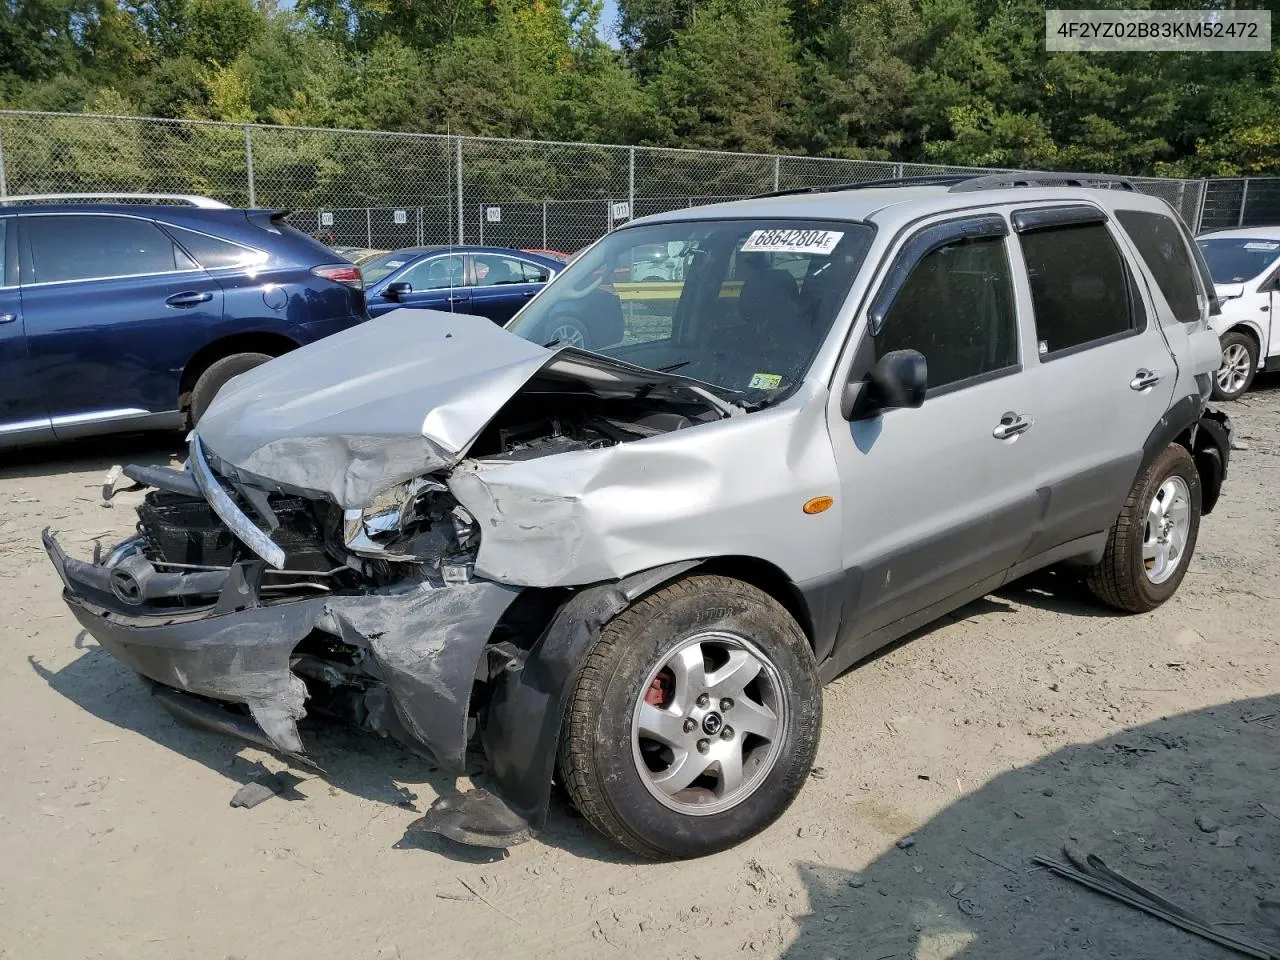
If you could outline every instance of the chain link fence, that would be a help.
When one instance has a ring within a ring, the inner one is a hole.
[[[449,242],[574,251],[634,217],[773,191],[930,174],[1012,172],[995,169],[665,148],[635,147],[86,115],[0,111],[0,195],[82,192],[195,193],[236,205],[291,209],[295,226],[329,243],[379,249]],[[1139,190],[1165,198],[1193,229],[1199,229],[1202,211],[1211,223],[1230,217],[1231,191],[1214,192],[1228,181],[1206,181],[1132,178]],[[1280,190],[1270,191],[1272,210],[1280,206]],[[1265,192],[1255,184],[1255,199]]]
[[[1280,225],[1280,178],[1231,178],[1205,180],[1204,200],[1198,226],[1199,231],[1216,229],[1268,225]]]

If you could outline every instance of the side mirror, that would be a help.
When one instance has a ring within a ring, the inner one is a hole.
[[[846,384],[841,399],[841,413],[848,421],[872,416],[883,410],[898,408],[918,408],[923,404],[927,388],[927,360],[919,351],[909,349],[888,352],[878,361],[864,380],[852,380]]]
[[[412,284],[402,281],[388,284],[383,293],[388,299],[397,300],[413,292]]]

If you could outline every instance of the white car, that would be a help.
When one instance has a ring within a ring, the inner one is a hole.
[[[1273,335],[1273,316],[1280,303],[1280,227],[1253,227],[1216,231],[1202,235],[1196,240],[1210,269],[1222,313],[1211,318],[1210,327],[1220,335],[1224,363],[1216,374],[1213,395],[1216,400],[1235,400],[1248,389],[1257,371],[1280,356],[1280,337]]]

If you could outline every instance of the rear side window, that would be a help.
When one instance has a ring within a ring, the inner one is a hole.
[[[520,262],[524,282],[530,282],[543,283],[548,281],[549,277],[549,269],[524,261]]]
[[[879,332],[873,335],[876,360],[894,350],[915,349],[926,358],[929,391],[1016,366],[1018,362],[1017,333],[1010,270],[1003,237],[987,237],[953,242],[926,255],[912,270],[888,310]]]
[[[1127,274],[1121,255],[1103,223],[1081,223],[1028,232],[1020,235],[1032,296],[1039,355],[1049,356],[1125,334],[1135,328]]]
[[[25,218],[33,263],[33,282],[41,283],[110,278],[163,273],[191,269],[191,264],[169,237],[152,222],[130,217],[83,215],[37,216]]]
[[[1119,210],[1115,215],[1136,246],[1177,319],[1183,323],[1197,322],[1201,315],[1200,293],[1195,280],[1196,268],[1177,224],[1169,217],[1161,214],[1134,210]]]
[[[0,286],[6,285],[10,282],[8,278],[7,267],[7,239],[8,219],[0,219]]]
[[[193,231],[170,225],[168,228],[179,242],[201,267],[207,270],[226,268],[241,268],[266,260],[266,255],[259,251]]]

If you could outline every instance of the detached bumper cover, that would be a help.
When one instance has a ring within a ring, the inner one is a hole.
[[[47,530],[42,542],[65,585],[64,599],[79,623],[117,659],[161,686],[245,706],[272,745],[287,755],[306,754],[295,723],[305,714],[306,686],[289,668],[294,647],[313,630],[322,630],[368,652],[368,670],[383,681],[392,710],[381,709],[379,729],[431,754],[444,768],[462,770],[468,736],[469,700],[477,669],[493,629],[521,589],[486,581],[442,587],[416,582],[360,595],[326,595],[263,605],[258,599],[254,564],[235,565],[214,604],[193,610],[123,602],[109,591],[106,567],[69,558]]]

